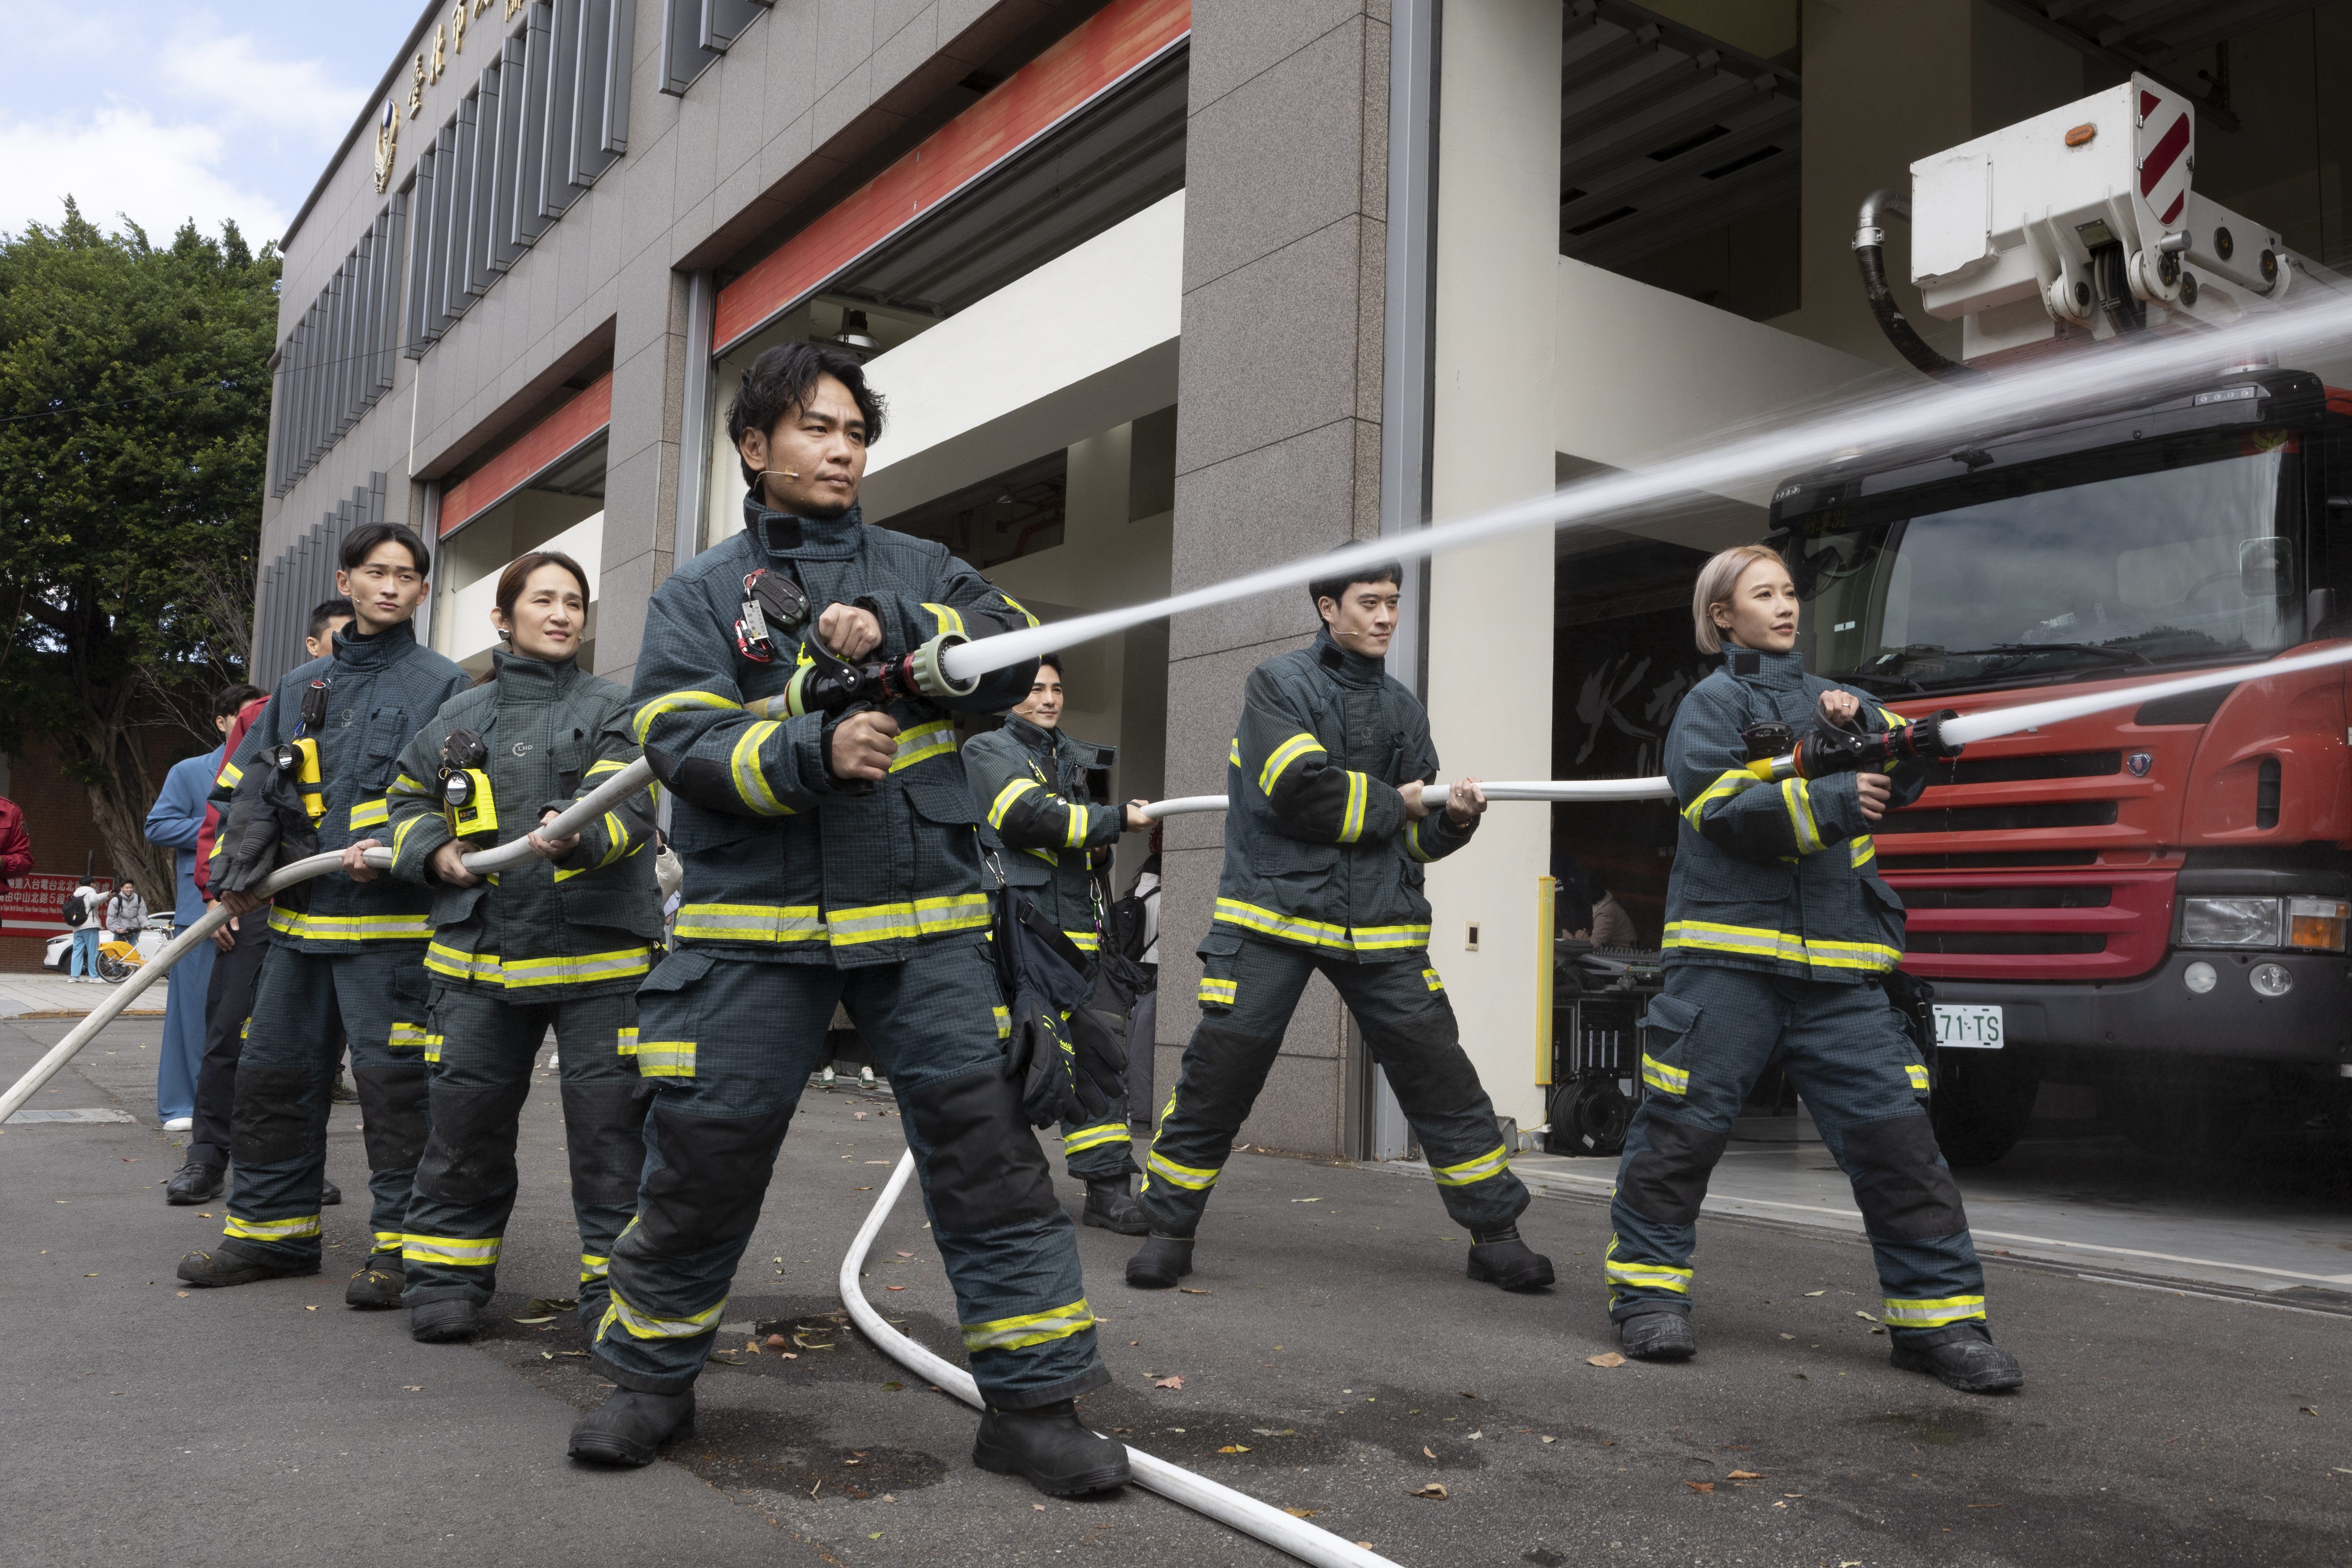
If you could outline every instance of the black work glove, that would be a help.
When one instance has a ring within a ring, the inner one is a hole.
[[[1088,1072],[1079,1071],[1072,1023],[1046,1000],[1031,992],[1019,996],[1012,1008],[1012,1032],[1007,1062],[1007,1077],[1019,1077],[1024,1114],[1032,1125],[1041,1128],[1064,1121],[1084,1122],[1098,1119],[1108,1106]]]

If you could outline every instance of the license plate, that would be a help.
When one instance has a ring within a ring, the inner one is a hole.
[[[1933,1008],[1938,1048],[1969,1048],[2000,1049],[2003,1045],[2003,1009],[1999,1005],[1935,1004]]]

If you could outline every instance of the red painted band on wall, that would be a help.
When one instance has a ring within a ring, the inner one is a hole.
[[[719,293],[714,322],[714,352],[723,352],[820,287],[824,281],[1182,39],[1189,33],[1191,0],[1113,0],[1112,4],[1018,71],[865,186],[823,215]]]
[[[609,426],[612,414],[613,376],[610,371],[514,441],[475,472],[447,488],[443,496],[437,536],[444,538],[505,500]]]

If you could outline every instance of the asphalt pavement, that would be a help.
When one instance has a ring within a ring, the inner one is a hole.
[[[2146,1273],[2092,1279],[2044,1261],[1995,1259],[1988,1291],[1997,1336],[2023,1358],[2029,1384],[2017,1396],[1973,1398],[1888,1368],[1866,1247],[1838,1233],[1738,1215],[1701,1220],[1699,1359],[1683,1367],[1591,1364],[1612,1348],[1601,1277],[1607,1210],[1588,1196],[1540,1196],[1521,1228],[1562,1270],[1551,1292],[1513,1297],[1462,1278],[1465,1246],[1425,1180],[1248,1151],[1227,1166],[1184,1293],[1132,1293],[1119,1278],[1130,1238],[1079,1232],[1112,1384],[1083,1402],[1093,1424],[1417,1568],[1533,1563],[1826,1564],[2342,1563],[2352,1552],[2352,1299],[2325,1289],[2253,1294]],[[328,1210],[329,1271],[317,1279],[185,1294],[171,1274],[178,1255],[217,1237],[221,1208],[170,1209],[160,1199],[180,1142],[152,1126],[154,1020],[111,1029],[34,1108],[133,1111],[139,1121],[11,1123],[0,1135],[0,1339],[15,1363],[0,1394],[8,1562],[113,1564],[136,1552],[191,1564],[428,1561],[492,1563],[1276,1563],[1288,1560],[1146,1492],[1055,1501],[969,1465],[973,1414],[904,1373],[840,1321],[834,1270],[903,1145],[890,1098],[842,1087],[804,1099],[727,1315],[726,1355],[701,1382],[701,1431],[668,1462],[628,1473],[585,1470],[562,1456],[568,1426],[605,1394],[567,1321],[530,1322],[530,1299],[570,1293],[574,1251],[552,1075],[525,1110],[522,1197],[506,1245],[495,1333],[473,1347],[414,1344],[400,1316],[345,1310],[341,1279],[366,1251],[364,1207]],[[867,1265],[867,1295],[911,1335],[954,1359],[953,1302],[911,1195],[883,1230]],[[69,1025],[0,1020],[0,1073],[12,1079]],[[328,1170],[352,1194],[364,1192],[355,1108],[336,1108]],[[780,1331],[793,1351],[745,1353]]]

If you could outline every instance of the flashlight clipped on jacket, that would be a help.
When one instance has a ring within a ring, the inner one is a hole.
[[[1815,779],[1836,773],[1893,766],[1912,760],[1948,760],[1961,755],[1963,745],[1942,739],[1941,725],[1959,715],[1948,708],[1883,731],[1872,732],[1823,726],[1799,740],[1790,726],[1777,721],[1756,724],[1740,732],[1748,751],[1748,772],[1766,783],[1795,777]]]
[[[322,821],[326,809],[319,742],[312,734],[324,723],[330,682],[320,679],[310,683],[299,704],[299,721],[294,739],[270,747],[266,754],[270,764],[293,784],[313,826]]]
[[[453,835],[460,840],[496,833],[499,822],[493,793],[487,770],[488,746],[478,733],[459,727],[446,736],[442,749],[439,787]]]

